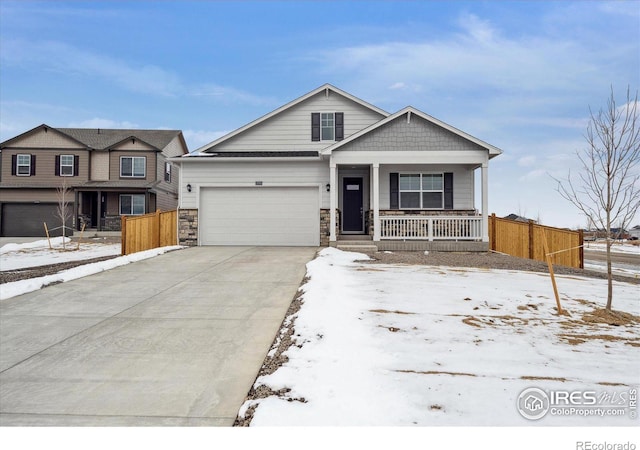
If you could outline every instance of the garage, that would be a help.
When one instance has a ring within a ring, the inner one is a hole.
[[[60,226],[60,219],[56,217],[56,212],[58,207],[57,203],[2,203],[1,224],[1,236],[12,237],[20,236],[27,237],[35,237],[46,236],[43,223],[46,222],[49,228],[55,228]],[[61,236],[63,230],[59,229],[49,233],[52,236]]]
[[[319,246],[320,210],[319,212],[319,187],[263,187],[220,187],[202,188],[200,192],[200,211],[199,216],[201,245],[250,245],[273,246]]]

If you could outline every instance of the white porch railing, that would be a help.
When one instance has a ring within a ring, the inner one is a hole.
[[[384,216],[380,218],[380,235],[381,239],[395,240],[426,240],[430,241],[437,240],[482,240],[482,217],[456,216]]]

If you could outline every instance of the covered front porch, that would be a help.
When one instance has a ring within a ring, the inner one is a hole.
[[[489,242],[488,227],[488,161],[459,164],[408,164],[404,162],[383,162],[365,163],[353,161],[342,163],[330,161],[330,245],[345,248],[373,247],[377,250],[488,251]],[[481,210],[475,208],[475,172],[480,172]],[[341,157],[349,156],[344,152]]]

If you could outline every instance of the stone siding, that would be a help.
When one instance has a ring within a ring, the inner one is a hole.
[[[198,209],[180,209],[178,212],[178,236],[179,244],[190,247],[198,245]]]
[[[330,209],[320,209],[320,246],[329,246],[330,242]],[[340,211],[336,209],[336,236],[340,235],[339,234],[340,226]]]

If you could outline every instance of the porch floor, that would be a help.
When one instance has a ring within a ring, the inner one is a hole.
[[[489,252],[489,242],[465,241],[427,241],[409,240],[405,241],[395,240],[383,240],[374,242],[371,236],[357,235],[340,235],[336,242],[330,242],[330,246],[335,247],[342,250],[368,253],[380,251],[426,251],[449,252]]]

